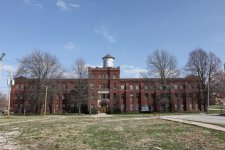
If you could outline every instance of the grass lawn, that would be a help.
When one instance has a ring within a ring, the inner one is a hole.
[[[209,113],[212,114],[221,114],[221,105],[210,105],[209,108]],[[225,114],[225,106],[223,106],[222,110],[222,114]]]
[[[19,149],[24,150],[29,149],[40,150],[64,150],[95,149],[99,150],[112,149],[133,149],[147,150],[150,149],[194,149],[224,149],[225,145],[225,133],[189,125],[173,122],[162,120],[159,118],[143,115],[144,116],[132,115],[113,115],[112,117],[104,118],[94,118],[86,116],[63,116],[60,115],[56,116],[49,116],[45,117],[35,116],[23,117],[15,116],[9,119],[0,116],[0,149]],[[4,124],[4,122],[8,122],[8,124]]]
[[[221,109],[221,105],[210,105],[209,108],[212,109]],[[225,108],[225,106],[222,107]]]

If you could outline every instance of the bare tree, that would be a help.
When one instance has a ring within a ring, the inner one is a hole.
[[[225,99],[224,95],[225,97],[225,72],[221,70],[222,71],[220,71],[214,76],[210,82],[211,82],[210,86],[211,96],[213,97],[212,100],[216,100],[216,98],[218,98],[222,100],[222,99],[224,100]],[[210,102],[213,104],[215,104],[216,101],[212,101],[215,103]],[[220,103],[221,104],[225,101],[222,102],[221,100]]]
[[[148,72],[146,74],[142,74],[143,77],[160,77],[162,80],[165,85],[166,79],[173,78],[179,76],[180,71],[179,70],[177,66],[177,61],[175,57],[166,51],[164,50],[160,50],[158,49],[154,51],[153,50],[152,54],[147,57],[147,68]]]
[[[221,62],[220,58],[215,55],[214,53],[210,52],[208,53],[202,49],[194,49],[189,55],[188,61],[185,67],[185,69],[189,74],[194,75],[199,77],[200,81],[200,88],[204,90],[204,97],[200,102],[201,104],[205,104],[205,108],[207,103],[206,102],[207,93],[206,86],[207,88],[207,83],[208,81],[211,88],[212,90],[213,86],[213,82],[211,82],[212,80],[221,68]]]
[[[56,57],[46,52],[42,52],[39,50],[35,50],[31,53],[19,60],[19,66],[17,70],[17,77],[19,76],[23,76],[27,78],[32,83],[33,88],[30,92],[29,98],[31,99],[30,104],[34,107],[30,109],[34,110],[35,108],[35,111],[40,113],[41,108],[43,103],[46,86],[54,87],[55,81],[56,79],[60,79],[63,76],[64,70]],[[52,90],[54,89],[53,87]],[[56,91],[51,91],[54,92]]]
[[[209,65],[208,76],[208,80],[210,87],[210,96],[212,96],[212,94],[218,92],[218,87],[217,89],[218,83],[215,79],[219,77],[217,76],[221,76],[221,63],[222,65],[220,58],[215,55],[214,53],[210,52],[209,51],[208,57]]]
[[[87,79],[88,77],[88,71],[85,60],[83,58],[79,58],[75,60],[73,66],[72,65],[72,69],[74,76],[74,78],[81,79]]]
[[[75,86],[73,90],[71,91],[71,95],[69,103],[77,105],[79,111],[79,115],[81,111],[81,106],[83,105],[87,106],[88,98],[88,71],[85,60],[81,58],[79,58],[75,60],[72,66],[72,69],[75,81]]]

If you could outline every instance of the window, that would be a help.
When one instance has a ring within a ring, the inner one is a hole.
[[[149,86],[149,89],[154,90],[157,88],[154,86]]]
[[[197,111],[198,109],[198,104],[195,104],[195,107]]]
[[[139,90],[140,88],[140,86],[138,85],[136,85],[136,90]]]
[[[113,93],[113,99],[117,99],[117,97],[116,93]]]
[[[174,105],[176,112],[178,109],[178,108],[177,104]]]
[[[21,94],[20,99],[23,99],[23,96]]]
[[[160,86],[160,90],[163,90],[163,86]]]
[[[118,88],[116,87],[116,83],[113,84],[113,89],[114,89]]]
[[[125,105],[123,104],[121,104],[121,110],[123,113],[125,109]]]
[[[145,90],[148,90],[148,86],[146,84],[144,87]]]
[[[154,99],[155,99],[155,94],[151,94],[151,98]]]
[[[145,93],[145,99],[148,99],[149,97],[148,93]]]
[[[99,94],[99,99],[109,99],[109,94]]]
[[[91,99],[94,99],[95,97],[95,95],[93,93],[91,96]]]
[[[192,110],[192,104],[190,104],[190,110]]]
[[[95,79],[95,75],[91,75],[90,77],[91,79]]]
[[[113,79],[116,79],[116,76],[117,75],[113,74]]]
[[[133,90],[133,85],[130,85],[130,90]]]
[[[67,87],[66,84],[64,84],[62,85],[63,89],[67,89],[65,88]]]
[[[16,85],[16,90],[18,90],[19,89],[19,85]]]
[[[184,105],[182,103],[181,105],[181,109],[183,112],[184,108]]]
[[[102,86],[103,85],[99,84],[99,89],[102,89]]]
[[[125,99],[125,94],[121,94],[121,99],[125,100],[123,99]]]
[[[103,84],[103,89],[106,89],[107,87],[107,85],[105,84]]]
[[[136,95],[136,99],[139,100],[140,100],[140,94],[138,92]]]
[[[132,94],[130,94],[130,99],[134,100],[132,99],[134,99],[134,95]]]
[[[134,104],[133,103],[134,99],[134,95],[132,94],[130,94],[130,103]]]
[[[98,99],[102,99],[102,94],[98,94]]]
[[[57,101],[58,100],[60,96],[59,95],[58,93],[56,96]]]
[[[177,89],[177,85],[174,85],[174,89]]]
[[[125,89],[125,85],[121,85],[121,90],[124,90]]]
[[[175,99],[178,99],[178,93],[175,93]]]
[[[182,85],[180,85],[180,89],[183,90],[184,88],[184,86]]]
[[[140,110],[139,109],[139,104],[137,104],[136,107],[136,111]]]
[[[170,85],[166,85],[165,89],[170,90],[171,88],[171,86]]]
[[[134,108],[133,104],[130,104],[130,111],[133,111],[133,106]]]
[[[57,103],[56,107],[56,110],[59,110],[59,105]]]
[[[94,86],[91,82],[90,85],[89,85],[92,90],[94,87]]]

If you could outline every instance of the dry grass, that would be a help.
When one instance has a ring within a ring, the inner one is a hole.
[[[136,149],[180,149],[224,149],[225,145],[225,134],[221,132],[206,129],[189,125],[167,121],[151,117],[148,119],[136,119],[128,115],[127,117],[115,116],[108,118],[95,118],[71,116],[48,116],[41,120],[40,117],[29,117],[11,118],[10,125],[0,125],[0,149],[14,149],[53,150],[57,149],[61,150],[80,149],[96,149],[100,150],[111,149]],[[23,122],[23,120],[27,121],[32,120],[29,122]],[[20,122],[22,123],[15,123]]]

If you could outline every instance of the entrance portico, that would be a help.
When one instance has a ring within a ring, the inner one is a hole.
[[[109,104],[108,100],[107,100],[103,99],[105,100],[100,100],[99,105],[99,109],[100,113],[107,113],[109,109]]]

